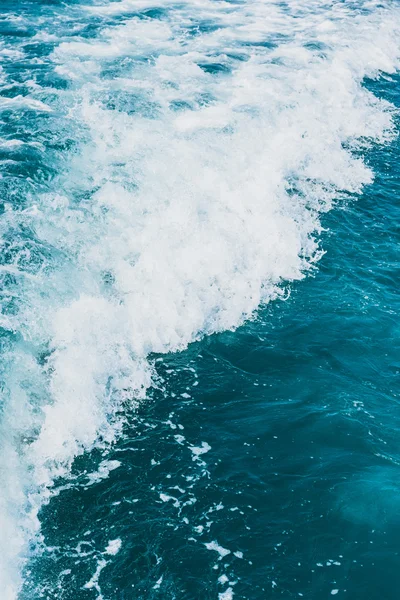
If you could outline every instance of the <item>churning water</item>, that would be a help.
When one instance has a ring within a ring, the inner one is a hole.
[[[400,584],[400,331],[399,327],[400,147],[397,138],[400,97],[400,4],[373,0],[182,0],[2,0],[0,7],[0,225],[1,231],[0,596],[1,600],[214,600],[282,598],[396,600]]]

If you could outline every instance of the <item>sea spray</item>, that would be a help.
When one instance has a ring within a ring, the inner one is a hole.
[[[323,251],[319,246],[320,214],[330,209],[336,199],[359,192],[374,177],[361,152],[373,142],[386,142],[393,134],[393,107],[362,87],[364,78],[393,72],[400,66],[399,11],[392,3],[360,2],[354,6],[298,1],[289,6],[273,2],[169,4],[123,2],[54,7],[41,15],[32,10],[23,15],[34,43],[46,45],[45,59],[32,54],[32,47],[23,38],[9,47],[3,42],[4,86],[10,85],[10,62],[25,58],[33,67],[41,60],[50,77],[25,78],[23,91],[0,105],[1,114],[23,116],[27,131],[15,128],[3,164],[5,174],[12,174],[19,157],[11,153],[22,143],[25,160],[35,165],[22,190],[13,178],[5,193],[1,225],[3,244],[2,280],[5,292],[1,325],[7,342],[4,349],[1,465],[5,484],[0,492],[1,543],[0,588],[13,600],[21,584],[19,563],[30,554],[29,545],[39,533],[38,512],[57,478],[68,474],[75,457],[96,446],[111,444],[122,432],[125,411],[133,411],[152,383],[151,353],[175,352],[206,335],[237,327],[252,316],[260,305],[282,295],[286,285],[310,272]],[[86,34],[87,23],[93,23],[94,35]]]

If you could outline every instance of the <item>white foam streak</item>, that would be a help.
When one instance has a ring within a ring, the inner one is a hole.
[[[41,244],[56,256],[50,268],[30,274],[11,264],[22,301],[18,314],[8,317],[4,327],[21,335],[8,360],[8,397],[1,426],[3,487],[0,497],[1,538],[0,589],[6,590],[6,600],[14,600],[19,586],[17,557],[25,553],[27,540],[38,531],[37,513],[56,477],[66,475],[75,457],[96,444],[110,444],[122,432],[124,411],[133,409],[151,384],[152,370],[148,354],[178,351],[205,335],[236,327],[254,314],[260,304],[281,295],[285,283],[303,278],[319,256],[319,217],[342,191],[357,193],[374,178],[370,169],[348,149],[361,147],[365,140],[385,141],[392,133],[392,107],[361,87],[362,78],[384,71],[392,74],[400,65],[399,31],[400,17],[396,7],[379,10],[377,3],[362,3],[366,14],[357,14],[344,4],[327,5],[319,0],[296,0],[288,10],[278,3],[262,0],[243,4],[201,1],[179,6],[124,0],[118,3],[101,2],[84,10],[108,15],[157,6],[165,10],[162,20],[133,18],[102,31],[96,39],[77,38],[59,45],[52,56],[60,75],[69,78],[73,91],[60,91],[57,109],[67,114],[81,148],[69,156],[67,171],[60,177],[58,189],[34,198],[28,211],[2,215],[5,229],[19,222],[31,227]],[[48,105],[17,97],[14,106],[45,112]],[[194,34],[191,27],[207,21],[219,26],[216,30]],[[97,588],[102,562],[87,586]],[[198,455],[210,449],[207,445],[193,452]],[[230,588],[219,596],[232,597]]]

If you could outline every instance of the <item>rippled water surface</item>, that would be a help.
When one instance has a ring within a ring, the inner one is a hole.
[[[199,1],[127,0],[3,0],[0,7],[0,359],[0,598],[6,600],[258,600],[278,598],[397,600],[400,581],[400,334],[399,327],[400,145],[398,140],[400,97],[400,10],[398,2],[297,0]]]

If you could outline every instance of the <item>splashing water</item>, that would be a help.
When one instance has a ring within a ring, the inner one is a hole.
[[[331,209],[335,200],[360,192],[374,177],[362,154],[373,143],[385,143],[394,135],[393,106],[362,87],[363,81],[400,68],[400,12],[395,3],[358,0],[351,3],[327,3],[317,0],[286,3],[264,0],[239,3],[201,0],[191,3],[103,0],[89,3],[41,4],[21,1],[21,11],[12,3],[3,10],[4,35],[0,36],[2,201],[1,228],[2,371],[0,531],[0,587],[6,600],[16,599],[21,585],[21,568],[40,537],[39,509],[51,498],[54,481],[69,474],[74,459],[85,451],[113,443],[122,433],[125,412],[134,410],[154,381],[151,354],[177,352],[207,334],[237,328],[263,304],[286,293],[287,284],[308,274],[323,253],[318,242],[321,213]],[[220,597],[231,597],[229,587]]]

